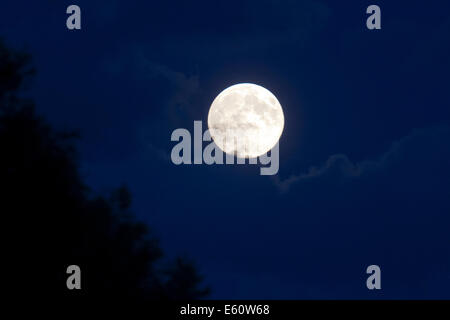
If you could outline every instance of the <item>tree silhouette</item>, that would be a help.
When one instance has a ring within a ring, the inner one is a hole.
[[[182,259],[177,259],[168,268],[163,266],[163,254],[157,240],[153,237],[145,224],[135,221],[130,210],[131,196],[126,187],[120,187],[107,198],[99,196],[95,197],[82,180],[78,171],[77,154],[74,144],[77,134],[70,132],[57,132],[35,113],[33,101],[22,97],[23,87],[35,73],[29,55],[9,49],[0,40],[0,212],[3,218],[3,230],[7,237],[7,245],[10,258],[5,260],[16,293],[31,299],[79,299],[83,301],[103,301],[120,300],[145,301],[155,299],[197,299],[208,295],[208,289],[199,287],[202,280],[192,264]],[[66,286],[66,269],[71,264],[79,265],[82,273],[82,290],[68,290]]]

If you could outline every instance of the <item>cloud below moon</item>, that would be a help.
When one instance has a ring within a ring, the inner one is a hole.
[[[292,175],[285,179],[275,175],[272,179],[281,193],[286,193],[292,188],[299,187],[303,184],[313,183],[321,180],[328,181],[327,177],[333,177],[333,181],[349,182],[353,179],[381,179],[389,175],[391,181],[396,181],[405,188],[422,187],[431,188],[421,184],[432,171],[436,175],[450,176],[450,172],[435,172],[439,168],[446,169],[440,163],[450,161],[450,148],[448,144],[450,137],[450,126],[440,126],[417,130],[393,143],[389,150],[376,159],[353,163],[345,154],[332,154],[323,165],[311,167],[305,174]],[[407,184],[402,184],[406,180],[410,180]],[[450,196],[450,185],[448,191]]]

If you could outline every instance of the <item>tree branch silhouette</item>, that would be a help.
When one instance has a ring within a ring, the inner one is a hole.
[[[202,279],[192,264],[178,259],[167,269],[162,268],[163,253],[157,239],[153,237],[147,225],[135,220],[131,211],[132,196],[125,186],[120,187],[108,197],[94,196],[79,174],[77,152],[73,141],[79,136],[73,132],[57,132],[42,118],[36,115],[33,101],[22,97],[23,86],[36,73],[29,55],[9,49],[0,40],[0,192],[1,196],[0,211],[7,222],[3,225],[9,230],[8,245],[12,257],[7,262],[14,275],[15,288],[20,294],[43,298],[78,298],[86,301],[130,299],[134,301],[177,299],[198,299],[206,296],[210,290],[201,286]],[[66,268],[72,264],[79,265],[82,271],[82,289],[77,292],[66,289]]]

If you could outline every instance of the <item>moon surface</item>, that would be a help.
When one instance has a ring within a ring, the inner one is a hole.
[[[208,116],[208,125],[211,136],[217,146],[226,153],[231,155],[235,155],[240,158],[255,158],[266,153],[274,147],[278,141],[282,133],[284,126],[284,117],[281,105],[275,96],[268,90],[258,85],[250,83],[241,83],[229,87],[222,91],[215,99],[210,108]]]

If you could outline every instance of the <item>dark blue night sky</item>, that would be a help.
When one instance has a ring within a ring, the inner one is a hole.
[[[446,1],[281,1],[259,0],[237,1],[10,1],[0,6],[0,34],[10,46],[30,52],[38,72],[27,94],[36,101],[37,111],[58,128],[79,129],[82,137],[79,142],[81,171],[95,193],[103,193],[122,184],[129,186],[134,198],[133,209],[141,220],[149,223],[168,255],[185,255],[194,261],[212,289],[211,298],[252,299],[335,299],[450,298],[450,3]],[[258,166],[174,165],[170,160],[172,130],[179,128],[193,129],[193,120],[206,121],[211,101],[226,87],[239,82],[252,82],[265,87],[275,94],[283,107],[285,127],[280,143],[280,170],[277,176],[260,176]],[[82,30],[70,32],[66,27],[66,7],[71,4],[80,5],[82,12]],[[382,291],[366,289],[366,267],[373,264],[380,265],[382,273]],[[382,14],[382,30],[366,29],[366,8],[371,4],[380,5]]]

